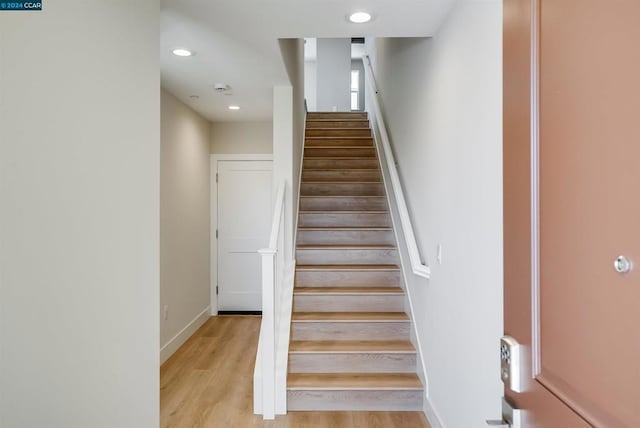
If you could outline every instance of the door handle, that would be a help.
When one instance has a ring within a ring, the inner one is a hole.
[[[624,274],[630,272],[633,266],[633,264],[630,259],[625,256],[621,255],[619,256],[618,256],[614,262],[614,267],[617,273]]]

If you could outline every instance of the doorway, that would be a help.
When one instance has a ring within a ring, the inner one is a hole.
[[[271,221],[272,201],[272,157],[268,155],[212,155],[212,168],[211,227],[212,231],[211,266],[211,303],[212,313],[255,313],[261,311],[261,260],[257,250],[268,245]]]

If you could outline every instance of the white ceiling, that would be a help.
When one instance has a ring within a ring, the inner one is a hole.
[[[272,87],[288,83],[287,74],[282,63],[277,39],[282,38],[325,37],[423,37],[432,35],[455,0],[189,0],[163,0],[161,15],[161,74],[163,87],[211,121],[249,121],[270,120],[272,113]],[[347,22],[346,16],[357,10],[365,10],[373,14],[374,18],[370,23],[357,25]],[[214,83],[228,83],[233,89],[233,95],[217,95],[213,90]],[[174,56],[171,51],[179,46],[195,51],[196,56],[184,58]],[[226,109],[229,104],[241,105],[241,110],[233,112]],[[198,99],[189,98],[196,94]]]

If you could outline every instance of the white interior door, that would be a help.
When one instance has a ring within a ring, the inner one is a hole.
[[[271,221],[272,161],[218,161],[217,203],[218,235],[217,243],[218,311],[261,311],[261,260],[257,250],[268,246]]]

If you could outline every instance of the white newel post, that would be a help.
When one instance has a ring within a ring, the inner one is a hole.
[[[262,407],[264,419],[275,419],[275,352],[276,348],[275,343],[275,303],[274,299],[275,281],[275,266],[277,250],[270,248],[258,250],[262,257],[262,281],[263,285],[262,294],[262,391]]]
[[[276,329],[278,315],[276,311],[279,306],[275,299],[280,297],[277,293],[281,288],[280,284],[281,268],[278,263],[278,256],[283,250],[277,246],[282,245],[282,227],[284,195],[284,182],[277,189],[269,246],[257,251],[261,255],[262,269],[262,318],[258,353],[256,361],[256,368],[254,374],[254,409],[257,414],[262,414],[264,419],[275,419],[276,403],[276,359],[278,334]]]

